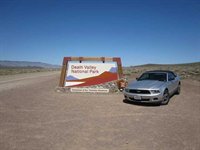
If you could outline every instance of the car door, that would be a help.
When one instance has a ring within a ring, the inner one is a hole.
[[[168,77],[169,87],[169,92],[172,93],[176,90],[178,82],[177,84],[177,81],[175,75],[171,73],[168,73]]]

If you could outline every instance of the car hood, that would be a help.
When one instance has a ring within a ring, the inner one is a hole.
[[[128,86],[128,88],[135,89],[157,89],[161,87],[161,86],[165,84],[165,82],[152,80],[145,80],[141,81],[135,81],[131,82]]]

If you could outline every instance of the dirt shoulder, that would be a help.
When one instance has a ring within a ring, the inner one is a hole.
[[[46,77],[58,75],[60,74],[60,71],[54,71],[50,72],[43,72],[33,73],[29,73],[13,75],[0,76],[0,91],[2,91],[12,89],[18,88],[22,86],[27,86],[25,85],[31,84],[36,82],[39,83],[40,81],[45,79]]]

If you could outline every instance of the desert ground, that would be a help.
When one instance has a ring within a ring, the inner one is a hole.
[[[38,73],[22,74],[10,76],[0,76],[0,149],[3,150],[200,150],[200,82],[188,79],[182,80],[182,90],[180,95],[176,95],[172,97],[168,105],[163,106],[139,105],[123,102],[123,96],[121,93],[113,94],[103,94],[59,93],[55,91],[55,87],[59,84],[59,72]]]

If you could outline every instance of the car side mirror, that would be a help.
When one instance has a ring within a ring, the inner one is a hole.
[[[175,78],[170,78],[169,81],[171,81],[175,80]]]

